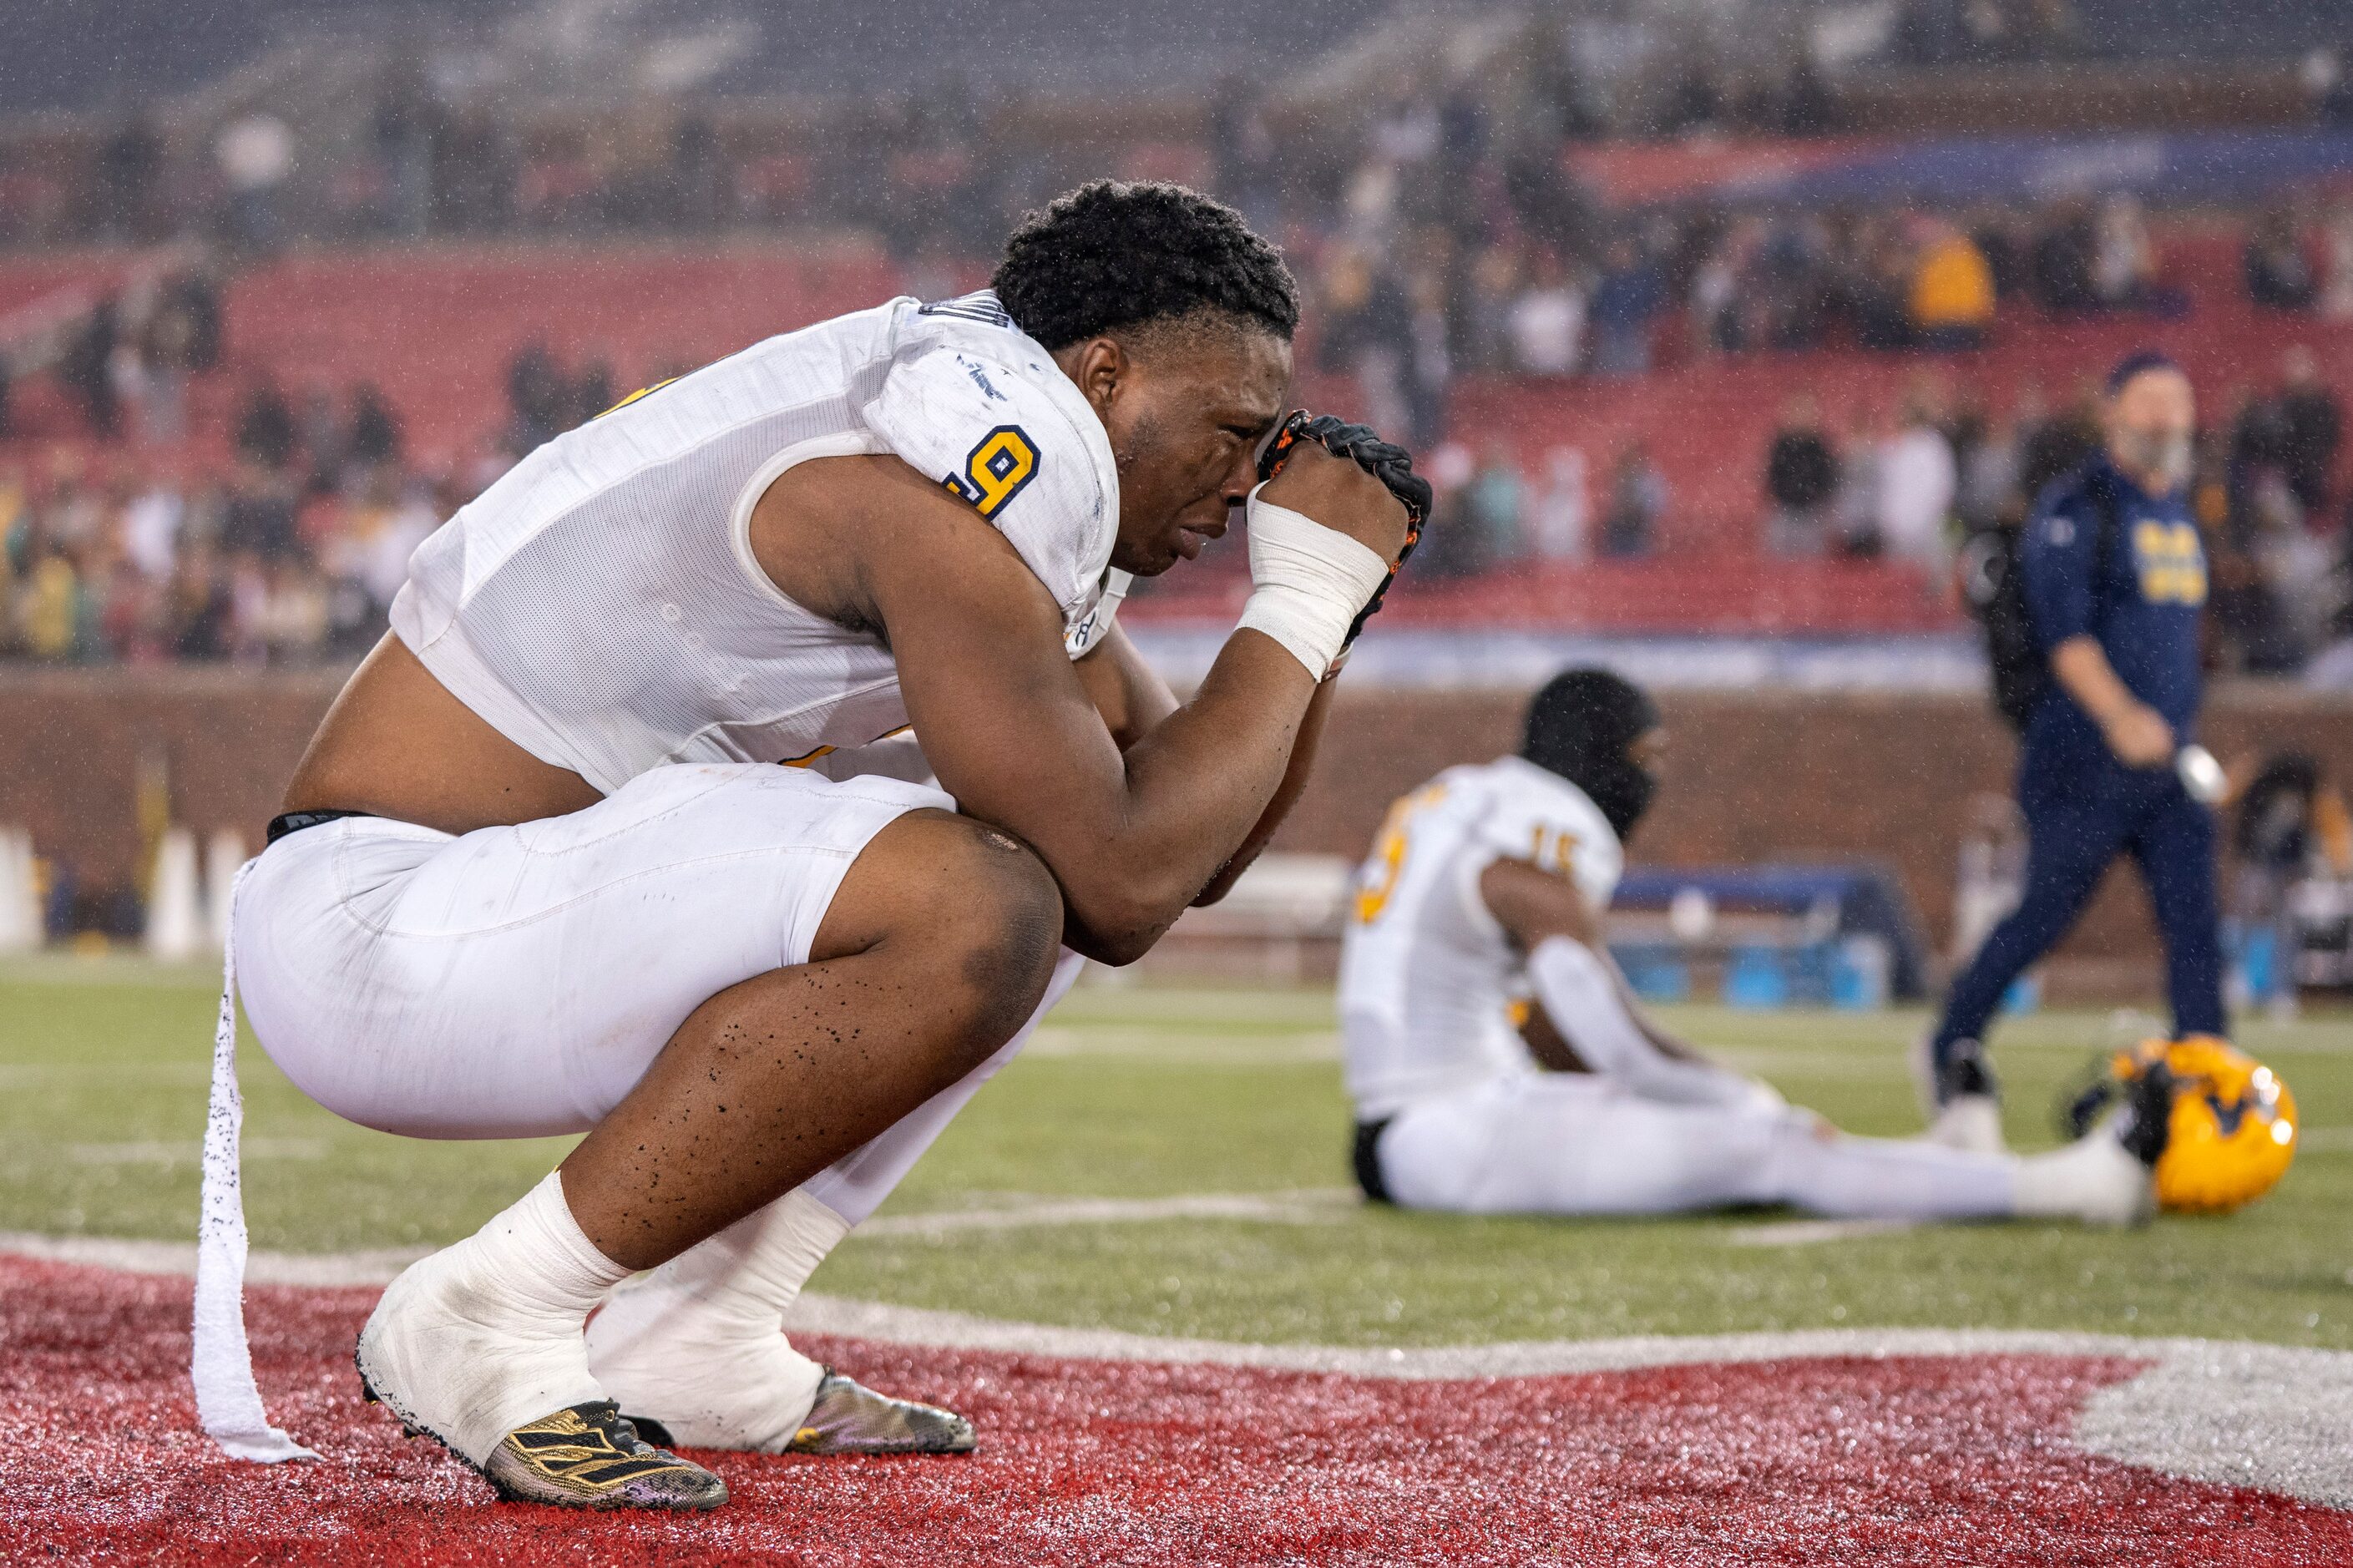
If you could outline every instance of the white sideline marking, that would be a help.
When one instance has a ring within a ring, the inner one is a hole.
[[[1893,1218],[1853,1218],[1846,1219],[1810,1219],[1760,1223],[1735,1227],[1725,1232],[1725,1239],[1732,1245],[1746,1247],[1788,1247],[1811,1245],[1885,1235],[1917,1228],[1918,1221]]]
[[[1227,1219],[1291,1224],[1329,1224],[1362,1204],[1354,1189],[1332,1188],[1267,1194],[1203,1194],[1134,1199],[1039,1200],[1029,1204],[877,1217],[865,1221],[851,1233],[853,1237],[944,1239],[951,1233],[1042,1226],[1145,1222],[1176,1219]]]
[[[2353,1352],[2179,1338],[2149,1338],[2044,1331],[1855,1328],[1685,1337],[1653,1336],[1404,1349],[1212,1342],[1008,1321],[807,1293],[786,1317],[790,1330],[909,1345],[1108,1361],[1215,1364],[1388,1379],[1477,1380],[1813,1358],[2030,1354],[2114,1356],[2151,1363],[2147,1371],[2093,1395],[2078,1420],[2077,1441],[2090,1453],[2190,1479],[2268,1489],[2330,1506],[2353,1508]],[[195,1263],[194,1244],[0,1233],[0,1253],[139,1272],[191,1275]],[[315,1287],[383,1284],[426,1248],[306,1256],[255,1251],[248,1263],[250,1282]]]
[[[1158,1064],[1268,1066],[1337,1061],[1341,1054],[1339,1035],[1327,1030],[1281,1030],[1228,1036],[1185,1031],[1173,1026],[1058,1026],[1050,1024],[1039,1026],[1024,1050],[1024,1056],[1120,1060]]]
[[[101,1165],[153,1164],[197,1164],[202,1159],[202,1145],[195,1142],[136,1141],[125,1142],[73,1143],[61,1146],[68,1159],[74,1163]],[[242,1152],[245,1158],[316,1161],[327,1158],[332,1147],[325,1139],[263,1136],[244,1139]]]
[[[36,1259],[111,1268],[132,1273],[193,1276],[195,1268],[196,1244],[93,1237],[48,1237],[33,1234],[0,1232],[0,1255],[12,1254]],[[319,1254],[296,1254],[261,1250],[250,1252],[247,1271],[248,1283],[321,1288],[385,1285],[409,1264],[435,1249],[424,1247]]]
[[[2306,1127],[2299,1130],[2296,1142],[2297,1152],[2325,1152],[2331,1153],[2353,1151],[2353,1127],[2332,1127],[2316,1128]]]

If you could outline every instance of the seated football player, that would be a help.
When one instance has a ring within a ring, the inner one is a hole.
[[[1098,183],[1031,215],[1009,241],[991,290],[929,305],[905,298],[767,340],[622,405],[529,455],[417,550],[382,642],[328,712],[233,903],[234,971],[261,1046],[305,1094],[353,1121],[420,1139],[586,1135],[548,1178],[472,1237],[418,1261],[387,1288],[356,1348],[363,1386],[410,1428],[438,1439],[512,1498],[585,1507],[711,1508],[726,1499],[721,1478],[645,1440],[768,1453],[966,1449],[972,1428],[944,1411],[883,1399],[793,1351],[781,1317],[824,1254],[878,1205],[958,1108],[1020,1042],[1082,956],[1125,964],[1250,862],[1303,784],[1335,670],[1429,504],[1402,452],[1359,426],[1282,417],[1298,295],[1282,258],[1230,210],[1179,186]],[[1126,584],[1194,557],[1247,507],[1252,596],[1196,694],[1180,705],[1113,621]],[[285,1457],[254,1395],[210,1402],[200,1352],[199,1406],[231,1451]],[[861,769],[862,750],[913,725],[937,789]],[[199,1283],[198,1326],[235,1318],[233,1291]]]
[[[2168,1089],[2152,1078],[2096,1131],[2053,1152],[2021,1157],[1843,1135],[1759,1082],[1712,1061],[1644,1018],[1603,944],[1602,919],[1621,870],[1624,841],[1651,801],[1665,738],[1649,697],[1602,669],[1571,669],[1542,687],[1529,707],[1520,754],[1450,769],[1395,805],[1361,873],[1343,943],[1339,991],[1347,1087],[1359,1118],[1354,1163],[1367,1195],[1409,1208],[1472,1214],[1653,1215],[1746,1205],[1785,1205],[1817,1215],[1932,1221],[2020,1215],[2121,1225],[2143,1218],[2151,1207],[2151,1169],[2165,1146]]]

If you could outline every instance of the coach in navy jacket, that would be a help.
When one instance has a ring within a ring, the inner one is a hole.
[[[2144,875],[2164,940],[2177,1033],[2225,1031],[2214,873],[2215,826],[2211,810],[2189,795],[2174,764],[2179,749],[2191,742],[2201,693],[2200,632],[2208,576],[2198,531],[2186,500],[2195,407],[2187,376],[2164,356],[2146,353],[2124,360],[2109,377],[2104,450],[2044,490],[2026,521],[2019,558],[2036,639],[2052,677],[2026,722],[2017,790],[2030,837],[2026,886],[2019,909],[1997,927],[1951,989],[1944,1018],[1928,1044],[1940,1135],[1972,1145],[2000,1135],[1980,1039],[2011,981],[2060,941],[2117,854],[2131,854]]]

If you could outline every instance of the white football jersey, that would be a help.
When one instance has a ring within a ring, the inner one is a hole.
[[[1452,767],[1393,805],[1356,879],[1342,945],[1338,992],[1347,1089],[1363,1120],[1388,1117],[1414,1100],[1465,1088],[1503,1073],[1530,1070],[1531,1059],[1508,1015],[1513,1000],[1530,994],[1523,962],[1479,893],[1479,876],[1497,858],[1523,859],[1569,876],[1598,911],[1607,907],[1623,868],[1622,847],[1598,806],[1570,782],[1514,755],[1487,763]]]
[[[647,769],[670,762],[809,762],[870,743],[907,725],[892,655],[878,636],[844,629],[792,602],[758,566],[748,542],[754,504],[786,468],[816,457],[891,453],[965,499],[1004,534],[1062,609],[1066,649],[1074,659],[1103,637],[1128,579],[1108,566],[1119,513],[1115,463],[1101,420],[1041,346],[1013,325],[990,292],[927,306],[906,298],[770,339],[644,394],[534,451],[419,546],[390,612],[395,633],[459,700],[526,750],[608,792]]]

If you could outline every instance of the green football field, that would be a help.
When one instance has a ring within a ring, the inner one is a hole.
[[[1456,1220],[1364,1207],[1346,1188],[1347,1131],[1328,992],[1093,985],[1072,994],[1026,1054],[976,1100],[871,1226],[825,1264],[815,1290],[1006,1319],[1233,1340],[1396,1345],[1861,1325],[2028,1327],[2228,1337],[2353,1348],[2353,1018],[2248,1025],[2241,1042],[2279,1070],[2301,1100],[2306,1142],[2274,1195],[2228,1219],[2167,1217],[2142,1232],[2103,1234],[2042,1223],[1809,1237],[1784,1215],[1755,1212],[1664,1221]],[[0,1231],[186,1239],[193,1234],[216,974],[114,958],[47,956],[0,964]],[[434,1144],[399,1140],[345,1125],[301,1099],[247,1042],[247,1194],[257,1247],[318,1252],[441,1243],[468,1232],[561,1158],[562,1142]],[[1917,1015],[1757,1014],[1696,1007],[1667,1010],[1670,1024],[1854,1131],[1903,1134],[1917,1128],[1902,1047],[1921,1025]],[[2052,1106],[2094,1053],[2120,1038],[2108,1015],[2060,1013],[2013,1020],[2000,1040],[2013,1143],[2028,1149],[2055,1142]]]

